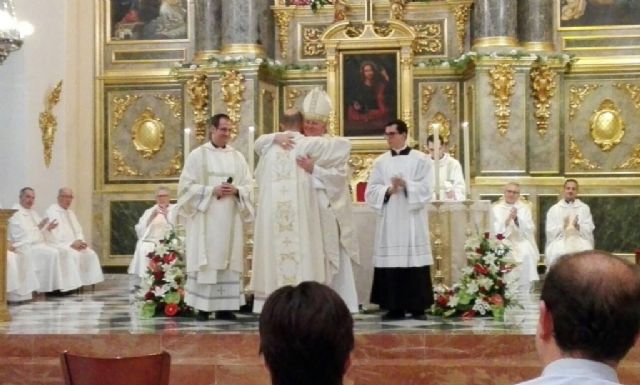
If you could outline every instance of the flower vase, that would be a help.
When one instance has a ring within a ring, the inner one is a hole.
[[[505,318],[505,307],[503,306],[495,306],[497,307],[492,307],[492,313],[494,321],[504,322]]]

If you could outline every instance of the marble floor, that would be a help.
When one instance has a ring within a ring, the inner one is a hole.
[[[82,293],[61,297],[37,296],[33,301],[9,305],[12,321],[0,324],[0,334],[101,334],[124,333],[134,334],[193,333],[244,333],[257,331],[257,315],[238,313],[238,321],[223,321],[211,320],[204,322],[197,321],[193,318],[166,318],[142,319],[138,317],[133,288],[138,279],[122,274],[108,274],[104,283],[96,285],[94,289],[86,288]],[[417,332],[428,334],[489,334],[534,335],[537,319],[537,294],[523,295],[519,300],[523,309],[508,309],[505,315],[505,321],[495,321],[490,318],[479,318],[468,320],[458,318],[446,319],[430,316],[426,322],[408,319],[399,321],[381,321],[381,312],[371,311],[363,311],[359,314],[354,315],[356,334],[363,334]]]

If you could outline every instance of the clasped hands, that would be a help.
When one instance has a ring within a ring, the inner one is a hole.
[[[578,230],[580,229],[579,222],[579,218],[577,214],[572,221],[571,218],[571,216],[566,216],[564,219],[564,229],[566,230],[572,227]]]
[[[395,176],[391,178],[391,186],[388,190],[389,194],[393,194],[397,193],[406,189],[406,181],[402,178],[399,176]]]
[[[46,231],[50,231],[54,229],[58,226],[58,222],[54,219],[53,221],[50,221],[48,217],[44,217],[37,226],[41,230],[46,227]]]
[[[75,250],[83,250],[87,248],[87,244],[85,241],[78,239],[73,242],[70,247]]]
[[[220,199],[225,196],[230,196],[228,195],[234,196],[237,194],[238,190],[233,184],[227,182],[223,182],[223,183],[213,188],[213,195],[218,199]]]

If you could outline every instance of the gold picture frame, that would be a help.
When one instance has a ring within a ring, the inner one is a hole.
[[[191,2],[187,0],[163,0],[155,2],[142,2],[122,0],[106,0],[105,5],[105,40],[107,44],[141,44],[187,42],[192,38],[192,28],[191,24],[193,19]],[[144,4],[150,4],[147,8]]]

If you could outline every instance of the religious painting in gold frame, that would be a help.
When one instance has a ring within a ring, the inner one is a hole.
[[[190,7],[187,0],[107,0],[106,9],[106,39],[108,43],[140,43],[189,41],[189,36]]]
[[[355,52],[345,51],[340,53],[341,93],[341,123],[344,136],[353,137],[368,137],[375,136],[380,137],[383,133],[385,124],[396,118],[399,107],[398,77],[399,59],[399,50],[389,50],[387,51],[377,51]]]
[[[556,2],[558,8],[556,11],[559,20],[558,25],[561,30],[568,29],[599,29],[628,28],[631,26],[640,26],[640,1],[632,0],[560,0]]]

